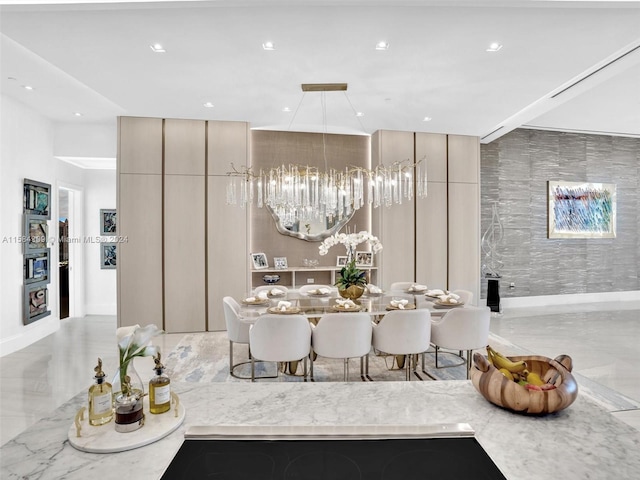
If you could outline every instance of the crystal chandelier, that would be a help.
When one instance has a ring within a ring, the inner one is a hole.
[[[340,221],[367,204],[375,207],[397,204],[412,200],[415,194],[419,198],[427,197],[427,179],[426,158],[414,163],[410,160],[399,161],[389,166],[380,165],[372,169],[346,165],[345,170],[327,169],[325,156],[325,169],[307,165],[291,164],[255,171],[248,167],[237,169],[231,164],[232,171],[227,172],[229,179],[226,190],[226,204],[240,206],[255,205],[260,208],[266,207],[279,218],[284,225],[291,225],[298,221]],[[305,91],[322,91],[323,124],[326,132],[326,117],[324,94],[327,90],[346,89],[346,84],[331,84],[324,89],[317,84]],[[323,131],[323,153],[325,150],[325,132]],[[344,88],[329,88],[338,85]]]

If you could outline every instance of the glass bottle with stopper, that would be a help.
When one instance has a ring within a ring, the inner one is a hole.
[[[170,409],[171,398],[170,385],[170,380],[168,376],[164,374],[164,366],[161,362],[161,354],[159,350],[157,354],[154,358],[155,365],[154,367],[155,375],[149,382],[149,398],[150,412],[153,414],[160,414],[166,412]]]
[[[89,402],[89,424],[95,426],[103,425],[111,421],[113,417],[113,408],[112,385],[104,380],[106,376],[102,369],[102,360],[98,357],[98,365],[94,368],[95,374],[95,384],[90,387],[88,392]]]

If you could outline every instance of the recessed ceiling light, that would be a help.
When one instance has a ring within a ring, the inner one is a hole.
[[[425,116],[422,121],[427,122],[431,121],[432,119],[431,117]]]
[[[202,105],[206,108],[213,108],[214,106],[215,105],[211,102],[207,102]]]
[[[266,50],[272,51],[275,50],[275,46],[273,42],[272,42],[269,41],[262,44],[263,49]]]
[[[502,45],[496,42],[494,42],[485,50],[488,52],[495,52],[499,51],[502,47]]]
[[[376,44],[376,50],[387,50],[389,47],[389,43],[384,41],[381,41]]]
[[[291,112],[291,109],[289,107],[285,107],[281,110],[284,112]]]
[[[35,89],[31,86],[27,85],[22,85],[23,88],[27,90],[33,90]]]
[[[157,43],[150,45],[150,47],[154,53],[165,53],[166,51],[162,45],[158,43]]]
[[[77,117],[80,117],[84,115],[80,112],[74,112],[73,115]]]
[[[364,115],[364,113],[362,112],[356,112],[356,116],[359,117],[363,117]]]

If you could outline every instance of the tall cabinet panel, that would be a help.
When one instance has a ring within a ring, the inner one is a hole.
[[[441,134],[415,133],[415,139],[416,161],[425,161],[428,174],[428,196],[422,199],[416,198],[416,281],[434,288],[444,288],[447,284],[448,269],[447,260],[448,243],[447,192],[447,135]]]
[[[205,232],[205,125],[205,121],[166,119],[164,130],[164,270],[165,320],[165,331],[170,332],[206,331],[205,256],[206,237]]]
[[[207,159],[207,267],[208,331],[226,330],[222,301],[223,297],[228,295],[237,298],[243,298],[247,290],[249,266],[248,245],[249,234],[247,216],[247,209],[226,205],[226,187],[228,178],[225,174],[231,169],[231,163],[238,169],[249,164],[249,124],[244,122],[231,122],[209,121],[207,133],[208,142]]]
[[[380,238],[383,244],[384,250],[375,260],[379,268],[378,283],[387,289],[395,281],[415,281],[415,225],[414,218],[415,210],[414,203],[406,201],[402,204],[386,207],[382,206],[372,210],[372,233]],[[406,160],[414,163],[414,134],[410,132],[388,131],[377,131],[372,136],[372,167],[379,165],[391,166],[395,162]]]
[[[118,179],[117,209],[118,213],[118,235],[124,240],[117,245],[117,256],[118,326],[123,326],[156,324],[159,328],[163,328],[162,263],[162,210],[156,206],[162,205],[162,119],[129,117],[119,117],[118,122],[118,153],[117,157]]]
[[[168,333],[206,331],[205,284],[205,191],[204,176],[178,175],[165,175],[164,215],[164,284],[165,306],[165,329]]]
[[[449,280],[448,289],[465,289],[474,292],[474,304],[478,301],[480,293],[480,190],[479,186],[480,148],[478,137],[448,135],[448,173],[449,185],[448,189],[449,221],[448,229],[449,235],[449,243],[448,260]]]

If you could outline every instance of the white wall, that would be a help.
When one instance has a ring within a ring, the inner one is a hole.
[[[85,313],[89,315],[93,314],[116,315],[117,311],[117,287],[116,270],[100,269],[100,245],[96,242],[86,243],[84,251],[85,257],[84,261],[85,267]],[[100,209],[116,209],[116,170],[85,170],[85,230],[88,237],[95,238],[99,235],[100,227],[100,220],[99,213]]]
[[[56,331],[59,327],[59,311],[58,246],[57,242],[58,214],[57,190],[59,186],[68,187],[79,190],[80,209],[75,236],[82,238],[88,236],[95,237],[99,234],[98,217],[100,208],[115,208],[115,171],[91,171],[78,168],[54,158],[56,130],[54,123],[24,105],[4,95],[0,97],[0,329],[0,356],[20,349]],[[51,281],[49,285],[49,308],[52,314],[28,325],[23,325],[23,257],[22,244],[17,241],[23,236],[22,188],[25,177],[52,185],[52,204],[49,228],[51,255]],[[79,301],[78,313],[115,313],[116,293],[115,271],[100,270],[98,244],[82,243],[79,251],[76,274],[77,282],[75,292]],[[77,150],[79,156],[107,156],[104,145],[94,152],[90,142],[81,150]],[[91,283],[87,285],[84,279]]]
[[[54,127],[54,156],[115,158],[117,147],[117,121],[115,117],[112,123],[108,124],[88,124],[66,123],[56,123]]]

